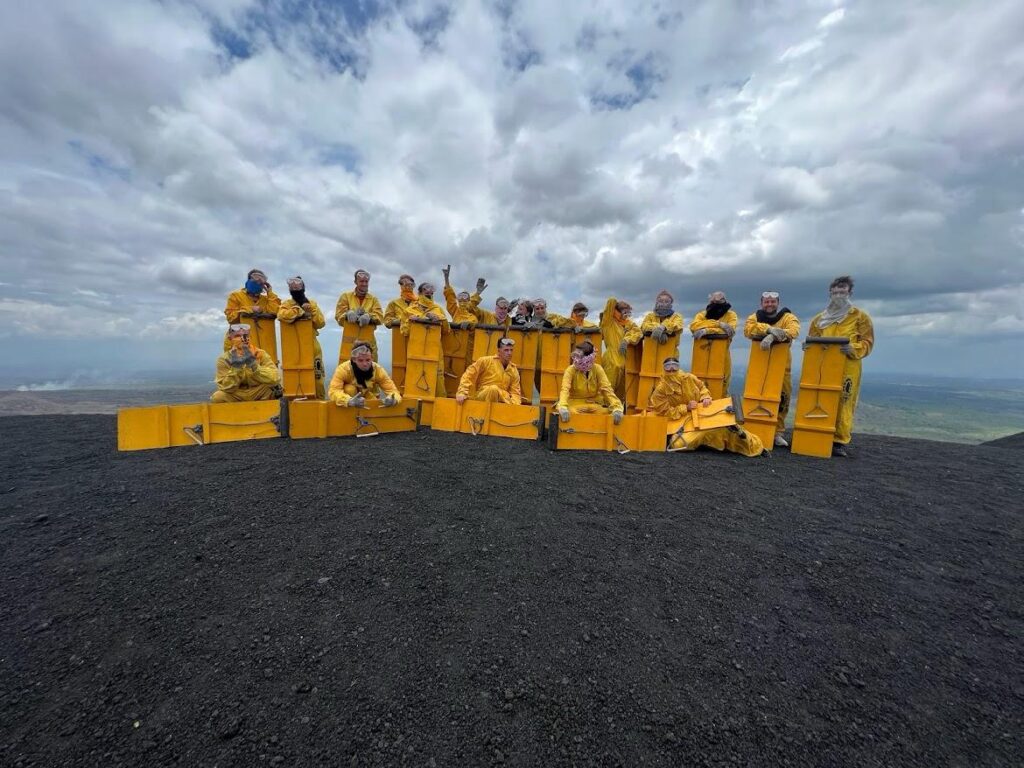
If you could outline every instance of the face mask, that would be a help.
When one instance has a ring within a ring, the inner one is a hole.
[[[308,302],[303,289],[299,290],[291,290],[290,293],[293,300],[300,306]]]
[[[253,296],[257,296],[261,295],[263,291],[263,287],[261,283],[252,279],[248,279],[245,284],[245,289],[247,293]]]
[[[574,351],[572,354],[572,360],[573,364],[580,372],[587,373],[591,371],[595,361],[596,351],[588,355],[584,355],[578,351]]]

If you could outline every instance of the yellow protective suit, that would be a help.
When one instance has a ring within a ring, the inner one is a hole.
[[[442,337],[451,333],[451,327],[445,315],[444,309],[432,299],[419,295],[417,300],[407,307],[401,325],[401,333],[408,338],[410,319],[414,317],[425,317],[430,313],[440,320]],[[435,397],[446,397],[446,390],[444,372],[443,345],[442,345],[438,362],[435,392]]]
[[[328,399],[338,405],[346,405],[351,398],[361,394],[365,398],[379,398],[382,393],[396,398],[396,404],[402,401],[401,394],[383,366],[373,363],[372,377],[364,385],[360,385],[355,375],[353,362],[349,360],[338,365],[332,378],[328,392]]]
[[[242,312],[253,314],[259,313],[276,315],[281,305],[281,299],[272,291],[267,291],[265,295],[253,297],[243,288],[233,292],[228,295],[224,313],[229,324],[244,323],[248,319],[241,316]],[[223,350],[228,351],[231,345],[226,331],[223,343]]]
[[[600,317],[601,321],[600,326],[605,348],[601,360],[601,365],[609,379],[613,389],[620,400],[625,398],[625,355],[619,352],[622,340],[627,340],[627,335],[631,334],[638,340],[643,336],[638,325],[631,319],[621,319],[616,316],[616,306],[618,299],[610,296]]]
[[[785,419],[788,414],[792,393],[791,360],[791,344],[785,344],[787,359],[778,414],[777,429],[781,431],[785,429]],[[748,339],[761,338],[769,333],[772,324],[759,322],[756,312],[748,317],[745,323],[744,334]],[[776,320],[774,327],[781,327],[786,333],[791,342],[799,336],[800,330],[800,321],[795,315],[787,310],[786,314]]]
[[[565,316],[549,313],[547,318],[555,328],[573,328],[577,327],[588,328],[598,328],[598,324],[588,320],[584,317],[578,317],[574,315]]]
[[[384,315],[380,302],[376,297],[369,293],[361,299],[356,295],[355,291],[349,291],[341,294],[336,305],[335,319],[339,326],[343,326],[346,312],[363,308],[371,317],[371,322],[383,325]],[[375,335],[367,340],[371,347],[373,360],[377,361],[377,344]]]
[[[511,362],[504,367],[498,356],[484,356],[469,365],[461,377],[456,394],[484,401],[499,402],[517,405],[522,404],[522,396],[520,375],[516,366]],[[470,394],[475,390],[475,395]]]
[[[702,400],[710,397],[710,392],[699,378],[686,371],[665,372],[652,391],[651,401],[653,413],[674,420],[683,418],[687,414],[689,402]],[[764,450],[762,442],[757,436],[738,427],[722,427],[673,436],[670,448],[685,450],[695,450],[702,446],[721,451],[728,451],[748,456],[759,456]]]
[[[266,400],[274,399],[280,396],[280,375],[276,364],[269,354],[262,350],[249,346],[256,360],[256,370],[247,365],[238,367],[230,365],[230,352],[225,352],[217,358],[215,381],[217,389],[211,396],[211,401],[217,403]]]
[[[415,294],[412,294],[408,299],[403,295],[389,302],[385,310],[383,323],[385,327],[390,328],[397,325],[400,325],[409,304],[415,301]]]
[[[454,323],[466,322],[476,324],[478,318],[471,299],[467,302],[460,304],[457,298],[457,294],[450,285],[446,285],[443,290],[447,309]]]
[[[845,337],[849,339],[854,354],[853,358],[847,357],[844,366],[842,390],[834,438],[834,443],[847,444],[851,441],[854,416],[858,400],[861,377],[862,359],[871,353],[874,343],[873,324],[869,314],[852,306],[845,318],[837,324],[831,324],[823,328],[819,326],[820,313],[813,318],[808,333],[809,337]]]
[[[470,309],[474,314],[477,322],[481,324],[498,325],[510,325],[512,316],[510,312],[505,321],[499,322],[494,312],[480,308],[479,305],[482,299],[479,293],[474,292],[471,296],[470,301]]]
[[[314,346],[314,371],[316,386],[316,397],[321,400],[325,399],[325,372],[321,346],[318,339],[318,330],[324,328],[326,324],[323,313],[315,301],[308,299],[311,310],[309,317],[313,324]],[[283,323],[292,323],[307,316],[304,310],[291,297],[282,302],[277,314],[278,320]]]
[[[557,408],[567,408],[573,413],[605,413],[624,410],[622,403],[616,395],[602,366],[598,364],[594,364],[589,374],[584,374],[571,365],[564,372]]]
[[[738,314],[730,308],[720,320],[712,320],[707,318],[706,308],[697,313],[689,326],[691,334],[703,329],[711,333],[724,333],[720,323],[725,323],[731,327],[735,333],[738,326]],[[725,356],[725,373],[723,381],[723,392],[728,393],[731,377],[731,349],[732,337],[727,341],[727,348]]]

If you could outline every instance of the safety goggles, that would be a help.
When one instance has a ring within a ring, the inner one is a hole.
[[[779,292],[773,291],[766,291],[761,294],[761,298],[775,299],[779,299],[780,295]]]
[[[670,358],[672,357],[664,359],[663,366],[664,370],[669,371],[675,371],[679,370],[680,366],[678,358]]]
[[[243,334],[247,336],[250,334],[251,326],[247,324],[231,324],[229,327],[229,335],[234,335]]]
[[[499,349],[505,347],[514,347],[515,343],[515,340],[510,338],[503,338],[498,340],[497,346]]]

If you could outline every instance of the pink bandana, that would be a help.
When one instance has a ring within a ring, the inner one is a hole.
[[[571,358],[574,366],[581,372],[588,373],[592,370],[596,356],[596,350],[588,355],[583,355],[575,350],[572,354]]]

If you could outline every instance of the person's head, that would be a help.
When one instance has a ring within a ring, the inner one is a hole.
[[[431,283],[425,282],[418,285],[417,291],[420,296],[430,299],[433,298],[435,291],[435,286]]]
[[[499,323],[504,322],[508,315],[509,309],[509,302],[505,297],[499,296],[495,302],[495,309],[494,313],[496,318]]]
[[[533,314],[534,306],[532,301],[524,300],[518,303],[516,311],[517,315],[521,317],[531,317]]]
[[[372,349],[368,344],[360,342],[353,346],[351,354],[351,359],[353,366],[358,368],[363,371],[367,371],[371,369],[373,363],[372,358]]]
[[[777,311],[779,307],[780,295],[778,291],[766,291],[761,294],[761,309],[770,315],[774,315]]]
[[[503,364],[507,364],[510,362],[514,349],[515,340],[504,336],[503,338],[499,339],[497,345],[497,357]]]
[[[405,274],[401,274],[398,280],[399,287],[403,292],[407,291],[412,292],[415,286],[415,280],[411,275]]]
[[[572,317],[576,320],[581,322],[587,315],[589,311],[587,306],[581,302],[576,302],[573,306],[571,311]]]
[[[268,281],[264,272],[260,269],[254,268],[249,271],[247,275],[247,280],[255,280],[264,286]]]
[[[534,316],[540,318],[546,317],[547,309],[547,301],[543,298],[536,298],[533,300],[534,312]]]
[[[708,294],[708,300],[709,304],[724,304],[728,303],[725,292],[720,291],[716,291]]]
[[[844,275],[834,279],[829,286],[829,291],[830,297],[834,297],[847,298],[853,293],[854,283],[852,276]]]
[[[458,302],[460,306],[464,306],[468,304],[472,295],[467,291],[464,290],[459,292],[456,297]]]
[[[614,310],[616,314],[616,319],[623,320],[630,318],[632,315],[632,307],[628,302],[620,300],[616,302]]]
[[[571,360],[573,365],[581,372],[588,372],[592,369],[596,355],[594,345],[588,341],[582,341],[575,346],[571,354]]]
[[[354,273],[355,294],[363,298],[367,293],[371,274],[364,270],[360,269]]]
[[[677,357],[668,357],[663,362],[663,368],[666,374],[670,374],[680,371],[680,365]]]
[[[228,331],[228,336],[229,342],[232,347],[241,347],[249,344],[250,338],[250,326],[247,324],[230,324]]]
[[[303,292],[305,288],[304,282],[300,275],[286,279],[289,291],[294,292]]]
[[[672,314],[674,301],[673,296],[666,290],[662,290],[656,295],[654,305],[654,313],[660,317],[667,317]]]

